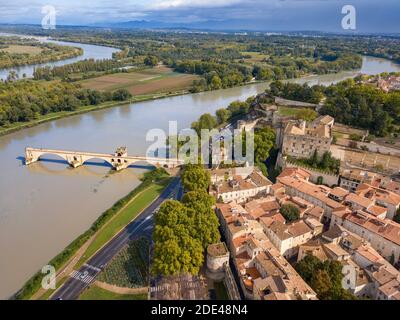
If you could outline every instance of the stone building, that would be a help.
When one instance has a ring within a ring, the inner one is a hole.
[[[290,156],[296,158],[310,158],[316,150],[321,157],[325,152],[329,152],[333,138],[332,131],[334,120],[331,116],[321,116],[309,124],[305,121],[289,121],[284,131],[282,150],[283,155]]]
[[[208,246],[207,251],[207,267],[208,275],[212,278],[216,280],[222,280],[225,276],[225,268],[229,265],[229,261],[230,255],[228,249],[225,244],[226,243],[221,242],[221,243],[212,244]]]

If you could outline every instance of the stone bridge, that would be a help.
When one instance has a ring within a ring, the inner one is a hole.
[[[170,169],[173,168],[178,167],[184,164],[184,160],[152,157],[128,156],[126,147],[118,148],[114,154],[107,154],[84,152],[59,150],[45,149],[40,149],[27,147],[25,151],[25,164],[28,165],[40,160],[43,155],[55,155],[63,159],[68,162],[70,166],[76,168],[83,165],[86,162],[93,159],[98,159],[103,160],[111,165],[115,170],[119,171],[125,169],[131,165],[140,162],[145,162],[156,167],[161,167]]]

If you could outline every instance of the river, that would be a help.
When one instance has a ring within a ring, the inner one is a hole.
[[[35,68],[47,66],[52,67],[57,66],[61,66],[83,60],[88,59],[94,59],[98,60],[103,59],[111,59],[114,52],[118,52],[119,49],[108,47],[84,44],[72,42],[68,42],[58,41],[52,40],[46,37],[32,37],[0,32],[0,36],[14,36],[26,38],[34,38],[41,42],[46,43],[53,43],[61,45],[76,47],[82,48],[84,52],[82,55],[72,58],[59,61],[33,65],[28,65],[10,68],[2,69],[0,71],[0,79],[6,80],[10,72],[11,71],[15,71],[18,75],[21,80],[24,74],[29,78],[33,77],[33,75]]]
[[[167,129],[169,120],[178,122],[180,128],[186,128],[204,112],[214,113],[218,108],[224,107],[234,100],[242,100],[265,90],[267,84],[263,83],[217,91],[186,95],[128,105],[102,110],[58,120],[0,137],[0,158],[2,167],[0,176],[0,299],[6,298],[18,290],[27,279],[92,224],[101,213],[139,184],[139,178],[146,168],[130,168],[122,172],[109,174],[110,168],[97,161],[76,169],[70,169],[64,162],[50,156],[44,161],[38,162],[28,167],[23,164],[24,150],[26,146],[107,153],[113,152],[118,146],[127,146],[130,155],[144,155],[150,143],[145,142],[146,133],[153,128]],[[297,82],[319,83],[327,85],[356,75],[361,71],[371,74],[386,71],[400,71],[400,67],[386,60],[365,57],[363,69],[355,72],[344,72],[336,75],[316,76],[293,80]]]

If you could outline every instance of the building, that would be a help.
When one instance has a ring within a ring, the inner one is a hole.
[[[355,192],[359,185],[365,183],[376,186],[387,185],[392,181],[390,178],[380,175],[376,173],[364,170],[356,169],[342,169],[340,175],[340,181],[339,183],[341,188],[345,189],[351,192]]]
[[[221,243],[212,244],[207,247],[207,259],[206,257],[207,265],[207,275],[211,278],[217,281],[222,281],[225,277],[225,273],[227,268],[229,268],[229,264],[230,256],[229,251],[225,243],[221,241]]]
[[[276,221],[269,225],[266,225],[263,220],[260,221],[265,233],[280,253],[282,255],[287,259],[289,259],[297,255],[299,246],[307,242],[322,232],[322,224],[321,224],[315,220],[310,219],[310,221],[304,220],[306,221],[301,220],[288,224],[284,224],[278,221]]]
[[[329,116],[322,116],[310,123],[303,121],[289,121],[284,131],[282,150],[283,155],[290,156],[296,158],[309,158],[313,155],[315,151],[320,155],[330,151],[331,144],[333,139],[332,132],[332,128],[334,124],[334,119]]]
[[[233,171],[227,171],[222,175],[211,172],[213,186],[211,186],[210,194],[220,201],[226,203],[234,201],[241,203],[246,202],[248,199],[269,194],[272,183],[258,170],[254,169],[250,174],[243,177],[243,175],[237,175],[229,174]]]
[[[400,272],[389,263],[375,250],[369,244],[364,244],[356,248],[353,252],[353,259],[366,273],[371,283],[368,287],[367,291],[367,295],[372,298],[378,300],[396,300],[400,301]]]
[[[388,219],[380,219],[371,214],[361,210],[356,211],[352,211],[347,208],[343,210],[334,211],[332,215],[331,226],[332,227],[336,224],[343,227],[369,242],[374,249],[388,261],[396,263],[400,260],[400,224]]]
[[[298,197],[303,199],[324,210],[323,221],[329,221],[331,217],[333,211],[344,207],[344,205],[330,198],[329,196],[331,193],[332,189],[322,185],[316,185],[303,179],[298,178],[289,176],[285,176],[283,177],[279,176],[277,180],[280,184],[284,186],[286,194],[287,194],[293,197]]]
[[[310,241],[299,247],[298,261],[300,261],[308,255],[312,255],[316,257],[321,261],[331,260],[338,261],[342,264],[346,280],[343,284],[343,288],[349,291],[359,297],[368,297],[377,300],[400,300],[400,295],[399,278],[400,272],[381,256],[377,251],[373,249],[370,243],[343,227],[335,225],[319,239]]]
[[[295,270],[279,252],[270,241],[265,233],[261,223],[254,219],[243,206],[234,203],[224,204],[216,204],[216,212],[221,222],[221,226],[226,238],[240,280],[240,284],[247,299],[264,300],[283,300],[316,299],[316,294],[304,281]],[[272,218],[267,216],[262,216],[259,220]]]
[[[387,218],[392,220],[397,213],[400,207],[400,195],[391,191],[382,189],[378,187],[376,187],[366,184],[362,184],[358,186],[355,192],[358,196],[368,199],[378,206],[382,207],[387,209]]]

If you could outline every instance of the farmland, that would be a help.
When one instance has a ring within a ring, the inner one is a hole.
[[[136,70],[132,72],[116,73],[117,74],[106,75],[82,81],[80,83],[83,87],[101,91],[113,91],[119,89],[125,89],[134,95],[144,95],[148,94],[172,92],[189,89],[191,87],[194,80],[198,79],[198,77],[194,75],[184,74],[175,72],[171,69],[163,66],[159,66],[151,69]]]
[[[41,53],[43,49],[37,46],[21,45],[9,45],[8,47],[1,50],[1,51],[6,52],[10,54],[20,54],[37,55]]]

